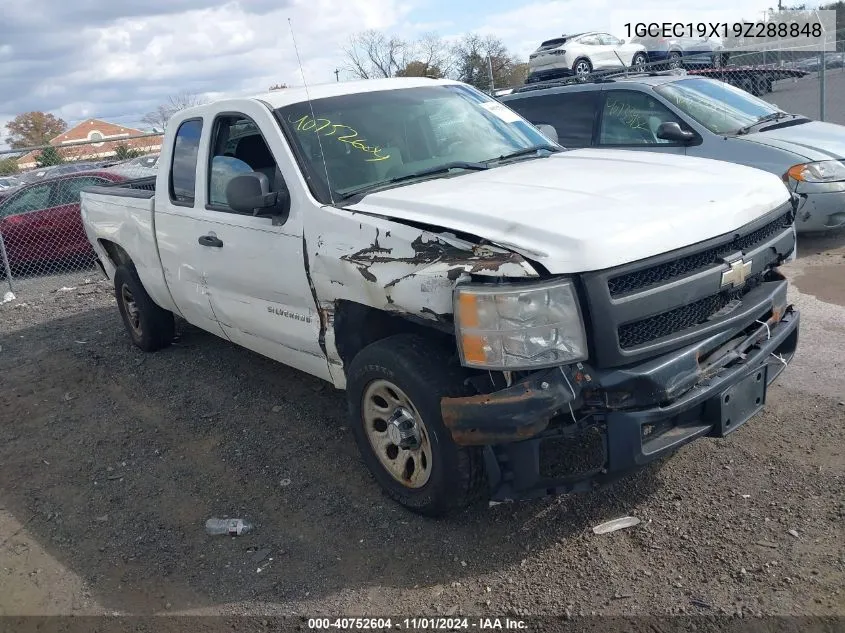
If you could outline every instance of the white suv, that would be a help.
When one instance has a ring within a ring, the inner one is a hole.
[[[640,44],[628,43],[610,34],[598,32],[589,32],[564,36],[543,42],[537,50],[529,56],[530,73],[528,81],[547,79],[557,76],[572,74],[582,76],[590,74],[595,70],[622,68],[626,66],[640,67],[646,64],[648,60],[646,48]]]

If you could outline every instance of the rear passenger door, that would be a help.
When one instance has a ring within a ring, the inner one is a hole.
[[[170,164],[161,166],[168,171],[167,179],[159,178],[156,185],[165,191],[157,190],[155,201],[155,234],[164,275],[173,300],[183,317],[192,324],[221,337],[225,336],[213,314],[210,301],[206,263],[208,251],[198,244],[198,238],[207,228],[203,221],[204,210],[199,202],[197,192],[197,171],[202,168],[199,160],[204,122],[200,117],[170,123],[178,127],[174,139]]]
[[[597,118],[600,92],[596,90],[563,91],[509,100],[504,103],[535,125],[545,124],[554,127],[558,135],[558,142],[565,147],[570,148],[591,147],[593,140]]]

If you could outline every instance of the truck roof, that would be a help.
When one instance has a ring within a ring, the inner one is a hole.
[[[455,85],[461,82],[444,79],[435,79],[423,77],[410,77],[406,78],[396,78],[374,79],[339,82],[333,82],[310,85],[306,91],[305,87],[297,87],[281,89],[250,97],[265,102],[275,108],[283,107],[291,104],[304,102],[308,100],[309,95],[312,100],[328,97],[368,92],[437,85]]]

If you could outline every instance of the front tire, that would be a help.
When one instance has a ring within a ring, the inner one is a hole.
[[[382,339],[364,348],[350,363],[347,384],[347,397],[352,428],[363,460],[373,476],[388,496],[415,513],[430,516],[439,516],[469,505],[481,497],[487,486],[481,449],[474,447],[461,447],[454,443],[441,417],[440,402],[441,397],[468,395],[464,383],[465,374],[446,352],[421,336],[401,334]]]
[[[115,296],[126,330],[135,345],[146,352],[153,352],[168,346],[172,343],[175,333],[175,324],[173,314],[154,303],[145,290],[133,264],[119,266],[116,270],[114,278],[115,288]]]

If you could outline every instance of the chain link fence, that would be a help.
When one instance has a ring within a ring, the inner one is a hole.
[[[154,133],[126,137],[79,141],[0,152],[0,159],[12,157],[22,172],[9,179],[0,177],[0,301],[12,295],[28,296],[71,289],[99,276],[94,263],[94,255],[83,229],[80,212],[80,192],[84,187],[152,176],[156,174],[162,134]],[[531,77],[528,83],[538,81],[537,86],[572,82],[595,81],[622,73],[681,72],[721,80],[769,101],[785,111],[824,121],[845,125],[845,29],[831,34],[823,52],[816,47],[781,47],[762,50],[731,50],[724,53],[672,56],[621,70],[595,71],[583,76],[571,76],[569,68],[553,76]]]
[[[4,151],[7,166],[11,157],[19,167],[19,173],[3,176],[3,186],[0,190],[0,302],[72,290],[102,276],[96,268],[94,254],[83,227],[80,209],[80,191],[86,187],[101,185],[154,176],[157,172],[162,133],[127,136],[114,141],[100,139]]]
[[[775,104],[786,112],[804,115],[812,119],[845,125],[845,29],[828,34],[828,41],[823,50],[817,45],[789,46],[788,39],[771,48],[751,50],[738,49],[687,54],[680,51],[666,52],[660,60],[641,63],[624,69],[596,70],[581,76],[573,75],[573,69],[563,68],[529,75],[526,85],[546,86],[552,83],[556,85],[589,81],[599,81],[628,73],[649,73],[674,71],[721,80]],[[495,92],[500,95],[524,86],[513,86]]]

